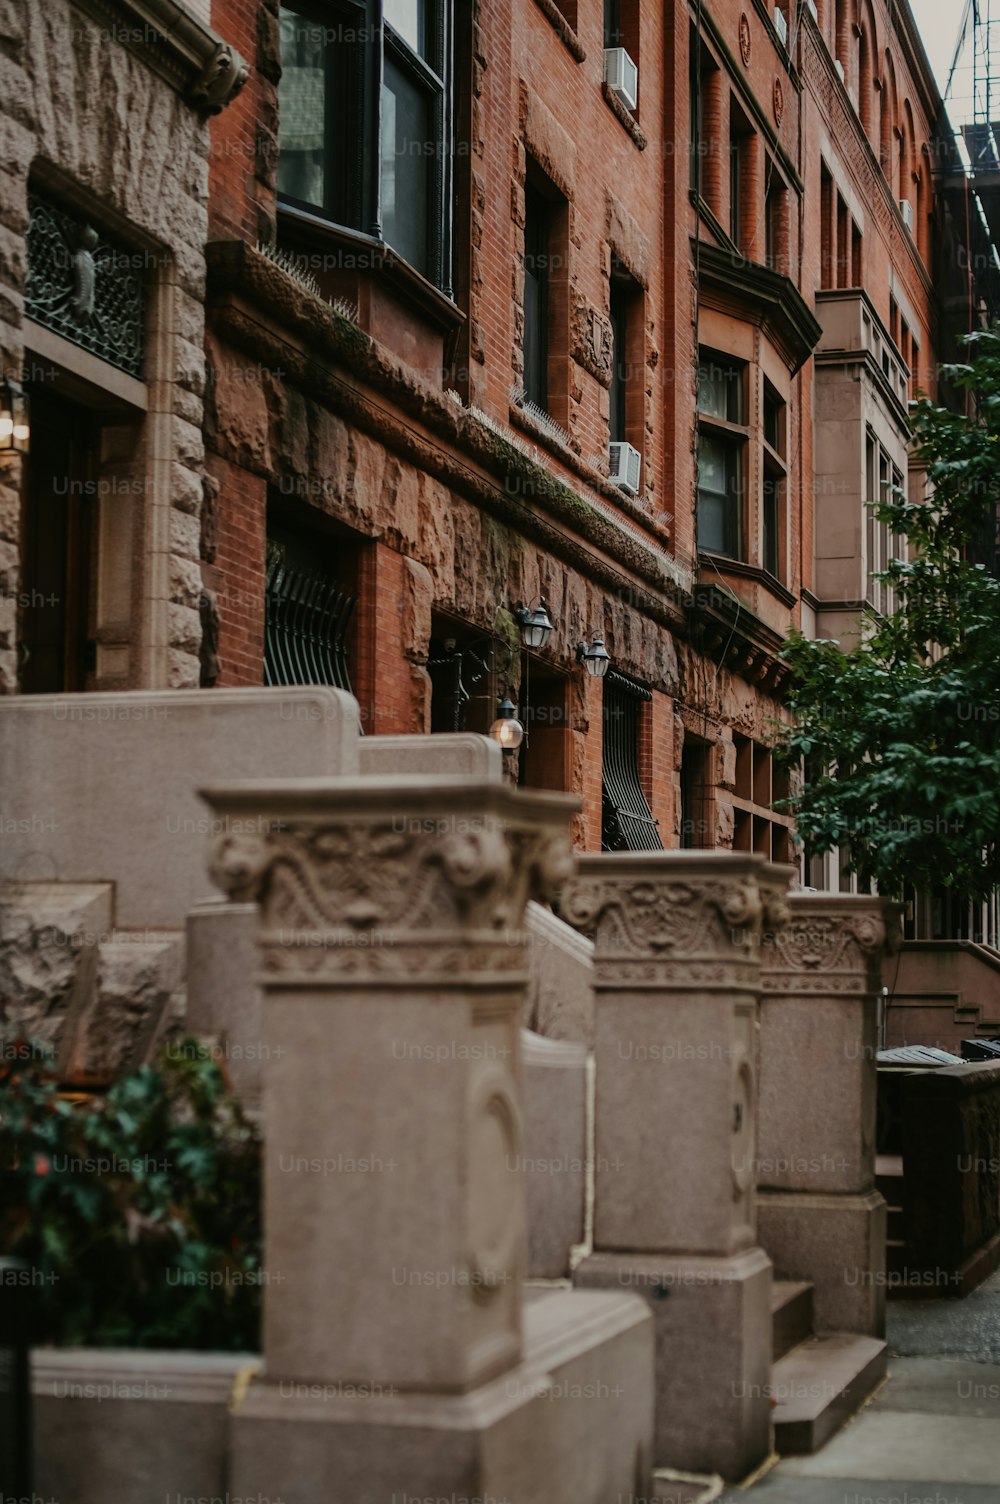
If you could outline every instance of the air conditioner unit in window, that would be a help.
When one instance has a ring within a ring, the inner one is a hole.
[[[784,12],[779,8],[775,6],[774,15],[774,25],[782,45],[787,48],[788,42],[788,24]]]
[[[818,26],[818,11],[815,0],[806,0],[806,7],[810,12],[814,21]]]
[[[842,83],[845,81],[845,71],[843,63],[840,59],[835,59],[834,66],[839,78]]]
[[[610,481],[632,496],[638,496],[641,471],[641,456],[638,450],[626,442],[612,442],[609,447]]]
[[[899,201],[899,208],[904,223],[912,232],[914,220],[912,204],[907,198]]]
[[[637,108],[638,94],[638,71],[636,65],[623,47],[605,49],[605,80],[611,90],[616,93],[629,110],[633,111]]]

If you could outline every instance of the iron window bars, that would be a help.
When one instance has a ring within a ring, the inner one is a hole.
[[[611,669],[604,678],[603,720],[602,849],[611,851],[663,849],[658,827],[641,786],[638,761],[641,704],[652,699],[651,692]]]
[[[313,684],[329,685],[351,693],[346,646],[347,631],[357,598],[344,591],[337,580],[324,573],[288,565],[284,548],[272,541],[268,546],[265,594],[266,614],[265,637],[265,683],[270,686]]]

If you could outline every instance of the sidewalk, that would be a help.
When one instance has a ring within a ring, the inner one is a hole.
[[[889,1377],[874,1399],[816,1456],[785,1459],[750,1489],[731,1489],[722,1496],[723,1504],[1000,1504],[1000,1272],[964,1300],[890,1301],[888,1305]]]

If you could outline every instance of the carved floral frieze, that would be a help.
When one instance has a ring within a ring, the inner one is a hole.
[[[214,841],[209,870],[215,884],[236,901],[258,901],[261,907],[264,974],[345,975],[408,973],[458,974],[470,968],[509,971],[526,944],[521,926],[528,899],[549,900],[573,870],[568,833],[560,827],[520,825],[490,815],[455,817],[443,811],[425,816],[384,815],[371,819],[277,820],[250,834],[228,829]]]

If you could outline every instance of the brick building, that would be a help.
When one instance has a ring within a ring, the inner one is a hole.
[[[28,609],[7,630],[29,649],[20,689],[328,681],[353,689],[370,733],[489,729],[508,695],[527,733],[509,768],[524,783],[579,793],[581,845],[721,845],[791,856],[789,819],[772,807],[787,792],[767,750],[781,707],[781,642],[792,625],[827,636],[849,633],[894,542],[866,519],[865,499],[907,473],[906,401],[917,388],[933,391],[941,338],[936,294],[947,286],[959,227],[941,190],[941,103],[906,6],[863,0],[668,4],[583,0],[383,0],[215,0],[192,8],[192,36],[213,36],[232,70],[221,114],[174,104],[170,127],[190,134],[166,156],[131,163],[92,110],[94,163],[61,164],[65,198],[135,245],[165,247],[163,267],[181,266],[167,348],[159,321],[170,270],[145,285],[138,314],[157,375],[144,393],[116,374],[94,407],[101,477],[143,465],[140,493],[100,515],[96,553],[75,566],[75,669],[40,660]],[[5,272],[11,310],[25,294],[26,183],[48,179],[47,112],[10,111],[19,152]],[[31,8],[22,54],[38,63],[47,46],[80,74],[93,54],[68,2],[57,13]],[[42,469],[36,445],[25,475],[13,464],[6,549],[31,532],[28,495]],[[139,76],[140,54],[163,48],[106,26],[100,41],[112,67]],[[20,596],[33,598],[55,565],[22,542]],[[554,629],[534,648],[520,616],[544,603]],[[4,360],[21,363],[17,316],[10,313]],[[123,211],[114,163],[143,203]],[[117,15],[148,10],[153,0],[106,0]],[[51,359],[72,377],[74,360],[61,348]]]

